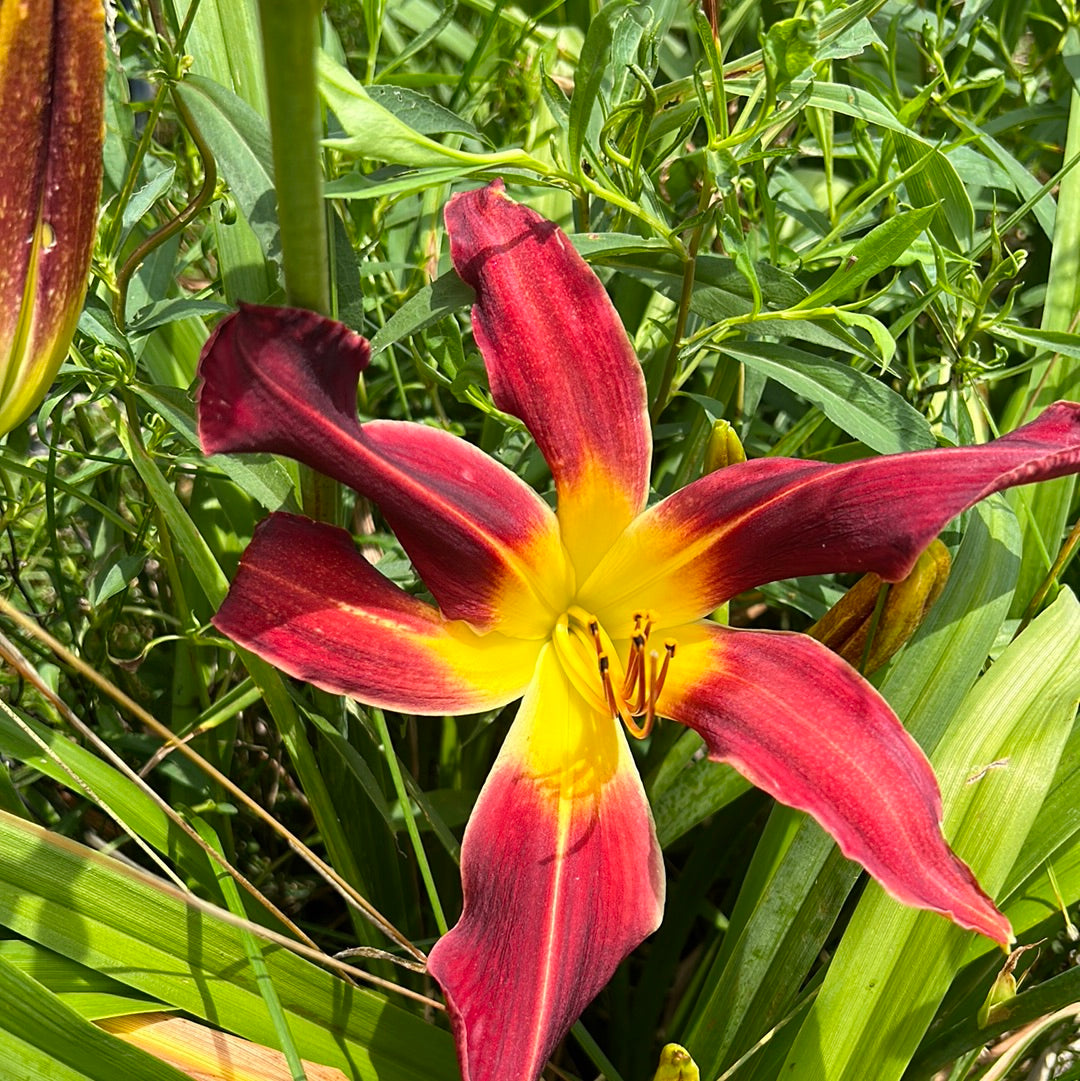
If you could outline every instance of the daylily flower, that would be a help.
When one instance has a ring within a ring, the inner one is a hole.
[[[0,362],[0,437],[24,420],[41,401],[67,353],[82,306],[96,229],[102,170],[105,59],[104,12],[101,0],[70,0],[47,2],[0,4],[0,143],[4,151],[0,164]]]
[[[470,819],[461,851],[465,911],[430,954],[429,970],[444,988],[465,1081],[526,1081],[537,1078],[554,1047],[624,957],[660,924],[665,877],[649,809],[626,739],[644,737],[660,715],[699,731],[712,758],[729,762],[774,797],[811,813],[892,895],[1006,944],[1011,927],[942,838],[940,795],[929,763],[882,698],[847,663],[805,634],[728,629],[704,617],[752,585],[796,575],[873,570],[888,582],[902,579],[940,529],[961,510],[1001,488],[1080,471],[1080,404],[1057,403],[1033,423],[987,445],[881,457],[838,465],[773,458],[730,464],[647,509],[651,439],[642,371],[602,285],[556,226],[509,199],[497,184],[453,198],[445,211],[454,267],[477,294],[471,320],[497,406],[523,420],[551,468],[558,502],[555,512],[517,476],[461,438],[415,423],[355,419],[357,379],[370,353],[358,334],[306,311],[247,307],[221,323],[201,359],[200,431],[207,452],[268,451],[295,457],[375,500],[435,599],[434,606],[397,588],[360,556],[347,532],[287,514],[272,514],[258,529],[214,624],[233,639],[298,678],[377,706],[414,714],[471,713],[524,699]]]

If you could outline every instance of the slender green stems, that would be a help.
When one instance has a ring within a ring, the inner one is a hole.
[[[293,0],[287,4],[276,0],[259,0],[260,19],[265,61],[274,171],[287,299],[290,304],[326,314],[330,309],[328,251],[320,143],[322,126],[316,78],[317,29],[320,3],[309,0]]]
[[[705,222],[703,218],[693,231],[685,256],[682,286],[676,324],[652,411],[652,419],[654,423],[667,405],[677,372],[678,356],[689,313],[696,272],[696,258],[703,234]],[[711,178],[703,178],[698,207],[699,216],[704,214],[712,194]]]
[[[384,756],[390,770],[396,794],[401,807],[407,831],[415,853],[420,872],[434,915],[440,935],[447,934],[448,927],[434,880],[411,808],[410,802],[398,759],[393,747],[384,713],[380,710],[373,708],[370,713],[374,720],[383,746]]]
[[[287,303],[328,315],[331,311],[328,244],[321,155],[322,115],[317,89],[316,60],[321,3],[317,0],[260,0],[259,6],[268,99],[272,149]],[[306,513],[317,520],[336,522],[340,516],[340,492],[336,483],[304,467],[301,471],[302,502]]]

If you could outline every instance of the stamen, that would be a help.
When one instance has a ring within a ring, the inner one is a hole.
[[[629,734],[638,740],[648,737],[656,721],[656,708],[676,647],[674,640],[665,640],[663,660],[657,650],[648,651],[648,642],[653,626],[653,619],[648,611],[633,612],[633,627],[627,659],[620,685],[617,689],[613,681],[610,649],[614,648],[597,618],[579,608],[570,608],[556,629],[554,641],[561,654],[565,651],[568,671],[576,684],[578,672],[584,675],[584,657],[572,649],[571,641],[576,633],[579,642],[588,637],[593,643],[602,690],[600,699],[613,718],[621,721]],[[594,690],[585,696],[596,698]]]
[[[598,657],[599,669],[607,703],[614,719],[619,719],[632,731],[634,726],[618,696],[616,696],[610,677],[610,663],[606,653],[600,653]]]
[[[642,670],[642,659],[646,640],[642,634],[635,634],[631,641],[631,648],[622,690],[623,697],[628,699],[635,688],[639,683]]]
[[[650,652],[650,682],[648,700],[645,716],[644,729],[651,730],[655,717],[657,703],[668,673],[670,663],[676,652],[676,643],[672,640],[666,640],[664,644],[665,652],[664,660],[658,671],[659,654],[655,651]]]

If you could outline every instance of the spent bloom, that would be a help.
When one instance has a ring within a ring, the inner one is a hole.
[[[749,587],[790,576],[840,571],[875,572],[888,582],[903,579],[944,524],[965,508],[1001,488],[1080,471],[1080,404],[1057,403],[1026,427],[986,445],[892,455],[837,465],[773,458],[731,464],[647,508],[651,441],[642,371],[602,285],[556,226],[508,198],[499,183],[452,198],[446,212],[453,265],[476,294],[471,321],[497,406],[523,420],[551,469],[558,501],[555,512],[516,475],[466,441],[424,425],[356,418],[357,381],[370,356],[367,342],[340,324],[299,310],[247,307],[220,323],[201,360],[200,433],[207,452],[266,451],[289,455],[349,485],[378,505],[434,598],[434,605],[403,592],[361,557],[347,532],[280,512],[261,523],[214,623],[221,631],[290,674],[373,705],[414,714],[472,713],[523,700],[466,828],[462,852],[464,912],[430,954],[429,969],[446,994],[464,1081],[535,1080],[554,1047],[624,957],[660,924],[665,880],[650,811],[626,738],[644,737],[660,715],[697,730],[713,759],[727,761],[775,798],[811,813],[896,899],[937,912],[1004,944],[1011,927],[941,836],[941,800],[930,765],[880,695],[847,663],[806,634],[728,629],[706,618],[717,606]]]

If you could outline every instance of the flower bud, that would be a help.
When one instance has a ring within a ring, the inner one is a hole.
[[[69,348],[82,305],[96,229],[101,184],[104,125],[104,12],[101,0],[38,0],[0,5],[0,247],[0,436],[24,420],[43,398]]]
[[[883,666],[912,636],[943,589],[948,577],[951,561],[948,551],[941,541],[935,539],[919,557],[913,569],[906,578],[889,586],[885,603],[874,627],[874,617],[883,580],[874,573],[866,574],[817,622],[807,632],[866,674]],[[867,656],[867,639],[872,629],[873,637]]]
[[[730,465],[746,461],[746,455],[741,443],[733,427],[727,420],[719,419],[714,421],[705,452],[704,474],[708,474]]]
[[[652,1081],[699,1081],[699,1069],[686,1049],[675,1043],[669,1043],[662,1049],[658,1068]]]

